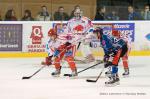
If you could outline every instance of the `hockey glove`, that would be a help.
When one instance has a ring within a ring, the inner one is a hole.
[[[113,63],[108,61],[104,63],[104,68],[106,68],[112,65],[112,64]]]
[[[72,44],[68,42],[65,43],[66,46],[70,46]]]
[[[112,48],[114,49],[109,49],[109,54],[108,52],[109,56],[111,56],[112,57],[116,55],[118,51],[118,49],[116,48]]]
[[[50,56],[46,57],[44,62],[40,63],[43,65],[47,65],[48,66],[52,64],[52,57],[54,56]]]
[[[109,59],[109,55],[105,54],[103,60],[105,62],[107,62]]]

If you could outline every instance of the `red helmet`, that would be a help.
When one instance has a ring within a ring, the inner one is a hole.
[[[120,32],[117,30],[112,30],[112,35],[116,37],[120,37]]]
[[[51,36],[56,35],[57,37],[57,34],[55,30],[56,29],[50,29],[48,32],[48,36]]]

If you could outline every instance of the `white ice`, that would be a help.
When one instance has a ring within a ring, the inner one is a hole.
[[[20,79],[24,76],[29,76],[31,75],[41,67],[40,62],[45,59],[43,58],[0,58],[0,99],[109,99],[113,98],[118,99],[125,99],[129,98],[136,99],[150,99],[150,57],[146,56],[148,57],[130,57],[130,76],[125,78],[120,75],[123,73],[123,68],[121,62],[120,63],[119,69],[120,81],[120,85],[113,87],[105,87],[104,82],[108,80],[103,73],[101,78],[95,83],[90,83],[86,82],[87,78],[91,79],[95,79],[99,73],[103,65],[99,65],[100,68],[98,68],[90,69],[78,75],[79,77],[75,79],[73,79],[66,77],[61,76],[65,73],[70,73],[70,69],[68,68],[63,68],[62,70],[62,74],[60,77],[56,78],[51,76],[51,72],[54,71],[54,67],[46,67],[37,74],[31,78],[26,80],[24,80]],[[80,68],[77,70],[82,70],[87,66],[84,66],[84,68]],[[85,65],[89,66],[89,63]],[[76,65],[79,66],[79,64]]]

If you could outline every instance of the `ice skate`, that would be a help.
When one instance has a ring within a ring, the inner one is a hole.
[[[111,77],[111,70],[110,72],[109,70],[105,72],[105,76],[107,77]]]
[[[115,86],[120,84],[119,80],[120,82],[120,80],[117,74],[116,74],[111,77],[109,77],[109,81],[105,82],[105,86],[106,86],[110,87]]]
[[[125,71],[122,75],[125,77],[128,77],[129,75],[129,69],[125,69]]]
[[[73,78],[78,76],[77,71],[77,69],[76,69],[73,71],[72,72],[70,76],[71,77]]]
[[[111,77],[111,67],[107,67],[108,69],[109,70],[105,72],[105,76],[107,77]]]
[[[56,69],[55,71],[50,74],[55,77],[59,77],[60,73],[61,73],[61,69]]]

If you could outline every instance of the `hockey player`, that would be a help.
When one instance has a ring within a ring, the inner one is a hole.
[[[117,42],[114,37],[107,35],[103,34],[103,30],[99,28],[97,28],[92,32],[94,32],[100,41],[101,47],[103,48],[104,52],[104,58],[105,68],[110,67],[111,69],[110,68],[110,73],[111,73],[109,77],[110,80],[107,82],[104,83],[107,85],[112,85],[119,84],[118,68],[118,63],[121,57],[123,57],[127,51],[127,46],[126,42],[122,39],[118,39]]]
[[[125,76],[128,76],[129,74],[129,69],[128,62],[128,58],[131,48],[131,40],[129,38],[121,37],[121,35],[119,31],[115,30],[114,31],[113,29],[112,34],[116,39],[120,39],[121,38],[126,41],[128,49],[127,53],[122,57],[122,59],[124,70],[125,72],[121,75]]]
[[[76,65],[74,61],[75,47],[75,46],[68,42],[67,42],[69,38],[68,39],[66,35],[65,39],[59,37],[54,29],[50,29],[49,33],[48,31],[48,37],[49,35],[50,39],[47,45],[48,49],[48,55],[50,56],[46,57],[46,65],[52,64],[52,57],[55,57],[53,61],[54,61],[53,63],[55,67],[56,70],[50,75],[55,76],[59,76],[61,72],[61,67],[60,63],[63,58],[67,61],[72,71],[72,76],[77,76],[77,70]]]
[[[76,65],[74,61],[75,49],[76,49],[74,45],[71,45],[71,43],[67,42],[65,44],[61,44],[57,47],[56,48],[54,53],[54,57],[56,57],[54,61],[54,66],[55,64],[56,71],[52,73],[53,76],[57,76],[60,75],[61,70],[61,66],[60,63],[63,58],[67,61],[72,71],[72,76],[71,74],[72,77],[77,76],[77,70]]]
[[[91,50],[90,49],[90,45],[89,47],[90,43],[90,39],[89,39],[92,32],[89,31],[93,29],[93,25],[91,21],[91,20],[86,17],[82,16],[82,11],[80,9],[76,9],[74,13],[75,17],[74,17],[68,21],[67,25],[68,31],[68,32],[73,34],[75,37],[75,39],[86,38],[88,38],[84,40],[78,44],[77,49],[80,47],[81,44],[81,49],[82,55],[83,55],[85,59],[84,62],[91,62],[95,61],[95,59],[93,55],[92,54]]]
[[[52,64],[52,59],[54,52],[54,48],[52,47],[53,43],[53,37],[56,38],[55,36],[57,36],[56,31],[54,29],[50,29],[48,32],[48,37],[50,38],[47,43],[46,46],[46,50],[48,54],[48,56],[44,59],[46,60],[41,63],[43,65],[47,65],[48,66]],[[53,36],[52,37],[52,35],[53,35]]]

